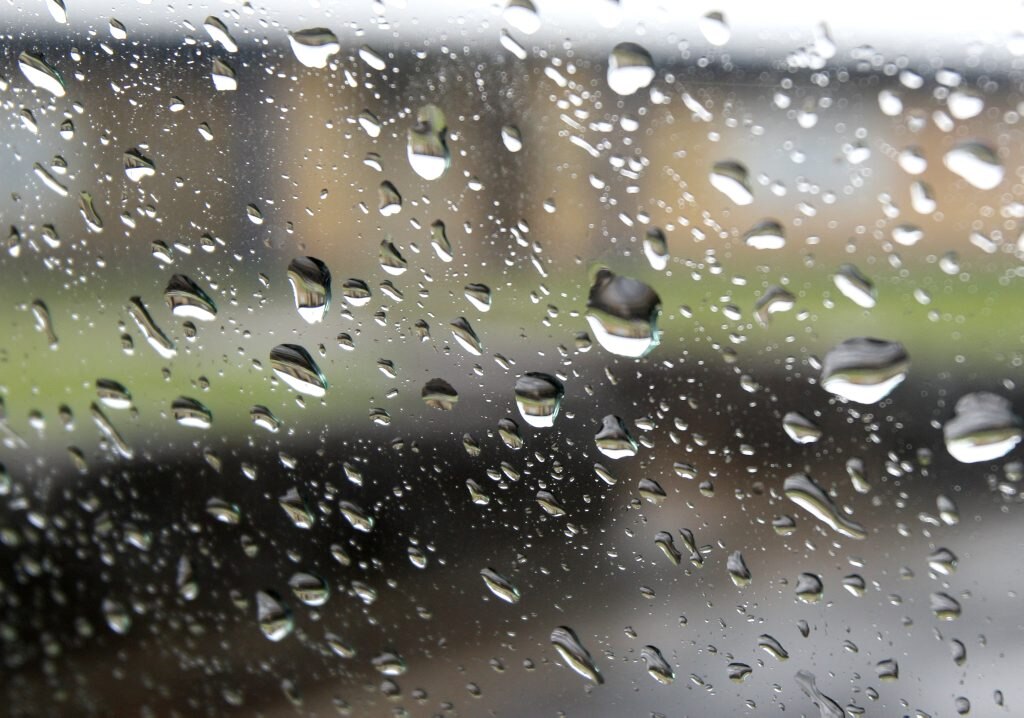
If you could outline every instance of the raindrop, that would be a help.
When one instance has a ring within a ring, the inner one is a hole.
[[[268,407],[261,405],[254,405],[250,411],[250,417],[254,425],[273,433],[277,433],[281,426],[281,422],[271,411]]]
[[[294,627],[293,617],[289,608],[283,603],[278,595],[273,591],[258,591],[256,595],[257,617],[259,626],[264,636],[274,642],[280,641],[289,635]]]
[[[532,35],[540,29],[541,22],[535,6],[531,0],[509,0],[503,12],[503,19],[514,29],[526,35]]]
[[[238,47],[226,25],[218,18],[214,16],[208,16],[204,22],[204,28],[213,41],[217,42],[227,53],[234,53],[238,51]]]
[[[378,208],[381,215],[385,217],[395,215],[401,211],[403,201],[401,195],[393,184],[389,181],[383,181],[378,188]]]
[[[515,153],[521,151],[523,147],[523,142],[521,133],[518,127],[511,125],[504,125],[501,130],[501,137],[504,145],[509,152]]]
[[[731,35],[731,31],[722,12],[714,11],[706,14],[698,20],[698,27],[708,43],[714,46],[724,46],[729,40]]]
[[[799,671],[796,675],[797,684],[819,710],[820,718],[845,718],[846,713],[835,701],[823,693],[817,688],[814,675],[806,671]]]
[[[273,348],[270,354],[271,367],[277,376],[295,391],[319,398],[324,396],[328,387],[326,380],[317,364],[303,347],[292,344],[280,344]]]
[[[778,660],[783,661],[789,659],[789,654],[783,647],[779,641],[769,634],[762,634],[758,640],[758,646],[774,657]]]
[[[739,206],[750,205],[754,199],[749,182],[748,171],[744,165],[731,160],[719,162],[715,164],[710,175],[710,184],[735,204]]]
[[[54,21],[60,24],[67,24],[68,20],[67,9],[64,0],[47,0],[47,7]]]
[[[589,293],[586,318],[599,343],[608,351],[621,356],[632,357],[641,357],[653,350],[660,343],[657,322],[661,309],[660,297],[650,286],[636,279],[615,274],[607,269],[600,269],[596,274]]]
[[[129,409],[132,405],[132,399],[131,394],[126,387],[119,382],[109,379],[101,378],[96,381],[96,387],[97,397],[102,404],[109,408],[120,410]]]
[[[801,414],[797,412],[788,412],[783,418],[783,428],[786,434],[797,444],[806,444],[815,443],[822,437],[822,430],[818,426]]]
[[[131,297],[127,309],[129,314],[152,348],[164,359],[169,359],[176,355],[175,345],[155,323],[142,301],[140,297]]]
[[[845,536],[856,539],[866,539],[866,533],[861,525],[843,516],[827,493],[807,474],[797,473],[787,478],[784,482],[783,491],[789,499],[837,532]]]
[[[957,460],[964,463],[993,461],[1006,455],[1020,442],[1024,431],[1024,422],[1013,412],[1011,402],[1003,397],[989,392],[977,392],[964,395],[957,401],[953,416],[942,428],[947,451]]]
[[[649,86],[655,78],[655,72],[651,55],[646,49],[637,44],[629,42],[619,43],[614,47],[608,59],[607,80],[609,87],[616,93],[623,96],[631,95]]]
[[[200,402],[192,398],[182,396],[172,401],[172,414],[176,422],[180,425],[195,428],[208,429],[212,424],[212,414],[209,409]]]
[[[120,635],[126,635],[131,627],[132,623],[131,616],[123,604],[112,599],[104,599],[102,603],[102,611],[106,622],[109,628],[114,632]]]
[[[748,665],[740,662],[734,662],[727,665],[727,674],[730,680],[737,683],[743,683],[752,672],[752,668]]]
[[[446,411],[452,410],[459,399],[457,391],[445,380],[438,378],[434,378],[427,381],[424,385],[421,392],[421,396],[423,400],[429,407]]]
[[[53,325],[52,317],[44,301],[37,299],[32,302],[30,307],[35,323],[36,330],[44,334],[51,349],[57,348],[58,344],[58,340]]]
[[[232,67],[226,61],[216,58],[212,62],[211,77],[215,90],[220,91],[236,91],[238,86],[236,74]]]
[[[652,268],[658,271],[663,271],[667,268],[670,258],[667,241],[664,232],[659,228],[649,228],[645,234],[643,246],[645,256]]]
[[[315,523],[315,518],[300,495],[294,487],[278,498],[278,503],[295,526],[301,529],[311,529]]]
[[[547,514],[554,517],[560,517],[566,514],[564,507],[559,503],[552,493],[542,490],[537,492],[536,497],[536,501]]]
[[[564,387],[560,380],[548,374],[537,372],[528,372],[516,379],[515,390],[515,398],[521,416],[529,424],[535,427],[544,428],[552,426],[559,412],[564,393]]]
[[[330,306],[331,292],[331,276],[328,267],[319,259],[307,256],[294,258],[288,265],[287,276],[292,289],[296,308],[301,318],[311,324],[321,322]]]
[[[874,404],[886,398],[906,377],[910,362],[902,343],[871,338],[854,338],[842,342],[827,353],[822,364],[821,386],[827,391],[849,401],[865,404]]]
[[[330,597],[330,587],[324,579],[314,574],[302,572],[295,572],[289,580],[289,585],[294,596],[303,604],[314,607],[324,605]]]
[[[325,68],[331,57],[340,51],[340,45],[337,37],[331,30],[323,28],[311,28],[293,32],[288,35],[291,48],[296,58],[300,63],[309,68],[320,69]]]
[[[129,180],[137,183],[141,182],[144,178],[154,176],[156,172],[154,163],[149,159],[142,155],[138,149],[133,148],[125,152],[123,156],[123,163],[125,174]]]
[[[464,317],[459,317],[449,325],[453,336],[463,349],[473,356],[480,356],[482,353],[482,346],[480,341],[468,320]]]
[[[784,231],[780,223],[774,220],[764,220],[747,231],[744,235],[744,241],[747,246],[760,250],[777,250],[783,248],[786,243]]]
[[[872,308],[876,305],[877,293],[873,284],[867,277],[863,275],[857,267],[851,264],[843,264],[833,277],[834,284],[841,293],[860,307],[868,309]]]
[[[1005,169],[993,152],[988,146],[974,142],[968,142],[955,147],[945,154],[943,160],[945,165],[950,171],[959,176],[977,189],[986,190],[991,190],[1000,184],[1004,177]]]
[[[24,51],[18,57],[19,68],[25,77],[33,86],[45,90],[55,97],[63,97],[66,93],[65,84],[60,72],[46,62],[44,58],[40,55]]]
[[[554,647],[564,662],[580,675],[597,684],[603,684],[603,679],[589,652],[581,643],[573,629],[561,625],[552,631],[550,639]]]
[[[174,316],[203,321],[212,321],[216,318],[217,310],[213,301],[197,284],[188,277],[182,274],[174,274],[170,279],[164,293],[165,300]]]
[[[939,574],[946,576],[952,575],[955,571],[958,563],[958,558],[953,552],[946,548],[938,548],[929,555],[927,560],[930,569]]]
[[[444,222],[437,220],[431,224],[431,244],[437,255],[443,262],[451,262],[453,259],[453,248],[447,236]]]
[[[450,166],[450,155],[446,140],[447,127],[444,113],[436,105],[428,104],[418,110],[415,125],[408,131],[407,155],[412,168],[422,179],[435,180],[440,178]]]
[[[727,557],[727,569],[734,585],[741,588],[750,584],[752,577],[751,573],[740,551],[734,551]]]
[[[615,415],[608,415],[603,418],[602,428],[595,436],[595,442],[598,449],[607,457],[614,459],[636,456],[638,445],[631,435],[622,419]]]
[[[674,680],[675,676],[674,672],[658,648],[652,645],[646,645],[641,650],[641,658],[645,662],[648,674],[660,683],[664,685],[670,685]]]
[[[509,603],[517,603],[520,599],[520,594],[517,588],[506,578],[490,568],[484,568],[480,572],[486,586],[497,597]]]
[[[778,286],[771,286],[755,304],[754,311],[755,317],[761,326],[768,326],[772,314],[791,311],[795,305],[796,298],[788,291]]]
[[[824,587],[820,576],[810,573],[801,573],[798,577],[795,592],[798,598],[805,603],[817,603],[821,598],[823,593]]]
[[[487,312],[491,309],[492,295],[490,288],[486,284],[473,283],[468,285],[464,289],[464,294],[467,300],[478,310],[482,312]]]

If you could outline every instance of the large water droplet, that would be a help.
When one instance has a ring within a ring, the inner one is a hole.
[[[526,35],[531,35],[537,32],[541,26],[541,22],[535,6],[531,0],[509,0],[503,12],[503,19],[514,29]]]
[[[840,534],[856,539],[863,539],[867,537],[863,527],[842,515],[828,494],[812,479],[807,474],[799,473],[787,478],[784,483],[784,493],[788,498]]]
[[[801,671],[796,674],[796,680],[797,684],[801,689],[811,700],[818,709],[821,718],[845,718],[846,713],[835,701],[823,693],[817,688],[814,675],[806,671]]]
[[[847,400],[863,404],[874,404],[887,397],[906,377],[910,362],[907,354],[902,344],[873,338],[854,338],[842,342],[827,353],[822,364],[821,384],[824,389]]]
[[[946,153],[943,159],[945,166],[952,172],[965,180],[977,189],[986,190],[991,190],[1000,184],[1004,178],[1005,170],[993,151],[988,146],[975,142],[968,142],[957,146]]]
[[[293,293],[296,308],[300,316],[308,323],[320,323],[329,308],[331,296],[331,274],[326,264],[314,257],[304,256],[293,259],[288,266],[287,274]]]
[[[303,572],[295,572],[289,580],[289,585],[294,596],[305,605],[314,607],[324,605],[330,597],[330,589],[328,583],[321,577],[314,574]]]
[[[717,162],[714,166],[709,178],[711,185],[738,206],[745,206],[751,204],[754,199],[749,182],[747,167],[732,160]]]
[[[566,626],[560,626],[552,631],[550,639],[557,652],[565,663],[580,675],[598,684],[603,684],[603,679],[589,652],[582,644],[573,629]]]
[[[164,359],[168,359],[176,355],[175,345],[155,323],[140,297],[131,297],[127,308],[129,314],[152,348]]]
[[[182,274],[175,274],[170,279],[164,293],[165,300],[170,308],[173,315],[180,317],[205,321],[211,321],[216,318],[217,310],[213,301],[193,280]]]
[[[652,58],[649,52],[640,45],[630,42],[624,42],[615,46],[608,59],[607,80],[609,87],[616,93],[623,96],[631,95],[647,87],[653,82],[655,75]]]
[[[318,69],[325,68],[331,57],[340,51],[340,45],[337,37],[331,30],[323,28],[310,28],[289,33],[289,42],[297,60],[306,67]]]
[[[452,386],[452,385],[443,379],[437,378],[432,378],[425,383],[421,392],[421,396],[424,402],[430,407],[442,410],[452,410],[459,399],[458,393]]]
[[[698,21],[698,26],[708,43],[715,46],[723,46],[728,42],[731,36],[731,31],[722,12],[716,11],[712,11],[701,17]]]
[[[450,155],[446,140],[447,125],[444,113],[436,105],[428,104],[418,110],[415,125],[408,131],[407,155],[412,168],[422,179],[435,180],[441,177],[449,167]]]
[[[212,424],[212,413],[207,407],[197,400],[192,398],[182,396],[172,401],[172,414],[176,422],[180,425],[195,428],[208,429]]]
[[[36,87],[45,90],[56,97],[63,97],[66,93],[65,84],[61,73],[46,62],[43,56],[25,51],[19,55],[18,60],[19,69],[29,82]]]
[[[1011,402],[1003,397],[989,392],[977,392],[964,395],[957,401],[953,417],[942,427],[947,450],[958,462],[969,463],[991,461],[1001,458],[1010,452],[1021,440],[1024,435],[1024,422],[1013,412]]]
[[[204,28],[212,39],[219,44],[227,53],[234,53],[238,51],[238,47],[226,25],[218,18],[214,16],[208,16],[204,22]]]
[[[834,284],[843,295],[859,306],[868,309],[873,308],[877,302],[875,286],[867,277],[863,275],[857,267],[851,264],[843,264],[833,277]]]
[[[652,645],[646,645],[641,650],[641,658],[645,662],[648,674],[660,683],[664,685],[669,685],[674,681],[675,675],[671,667],[658,648]]]
[[[280,344],[273,348],[270,354],[271,367],[277,376],[295,391],[319,398],[324,396],[328,387],[327,381],[316,363],[305,349],[299,345],[289,344]]]
[[[638,448],[637,443],[631,435],[622,419],[614,415],[608,415],[603,418],[602,428],[595,436],[595,442],[598,449],[606,456],[613,459],[618,459],[635,456]]]
[[[515,397],[520,414],[526,422],[532,426],[542,428],[552,426],[558,414],[564,393],[564,387],[560,380],[548,374],[537,372],[528,372],[518,378],[515,385]]]
[[[509,603],[517,603],[520,598],[520,594],[517,588],[505,577],[490,568],[484,568],[480,572],[486,586],[497,597]]]
[[[236,91],[238,86],[236,73],[232,67],[225,61],[215,57],[212,64],[211,77],[215,90],[220,91]]]
[[[293,617],[289,608],[284,604],[276,592],[267,590],[256,592],[257,619],[260,628],[265,637],[274,642],[280,641],[289,635],[294,627]]]
[[[473,355],[478,356],[482,354],[482,346],[480,341],[468,320],[464,317],[459,317],[450,324],[452,335],[464,350]]]
[[[658,346],[659,338],[657,321],[661,308],[660,297],[649,285],[633,278],[617,275],[606,269],[599,269],[591,287],[587,304],[587,319],[599,343],[608,351],[625,357],[642,357]]]
[[[744,235],[744,241],[747,246],[760,250],[776,250],[781,249],[786,245],[785,233],[781,224],[774,220],[764,220],[747,231]]]
[[[125,174],[129,180],[138,183],[148,177],[154,176],[156,173],[154,162],[141,154],[138,149],[133,148],[125,152],[123,156],[123,163]]]

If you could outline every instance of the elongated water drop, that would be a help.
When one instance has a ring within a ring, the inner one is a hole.
[[[796,674],[796,683],[819,710],[820,718],[845,718],[846,713],[835,701],[823,693],[817,688],[814,675],[806,671],[801,671]]]
[[[165,300],[175,316],[203,321],[213,321],[217,314],[217,309],[212,299],[195,282],[185,275],[181,274],[175,274],[170,279],[164,293]]]
[[[798,473],[786,478],[783,488],[785,494],[789,499],[840,534],[856,539],[864,539],[867,535],[862,526],[843,516],[825,491],[809,475]]]
[[[775,250],[782,249],[786,243],[785,234],[783,228],[777,220],[764,220],[747,231],[744,235],[744,241],[747,246],[760,250]]]
[[[321,322],[330,306],[331,294],[331,274],[326,264],[314,257],[303,256],[293,259],[288,265],[287,276],[292,289],[296,309],[302,319],[311,324]]]
[[[446,142],[447,127],[444,113],[436,105],[430,104],[419,109],[414,126],[409,129],[407,147],[408,160],[413,170],[422,178],[428,180],[435,180],[440,178],[450,166],[450,154]]]
[[[168,359],[176,355],[175,345],[155,323],[142,301],[140,297],[131,297],[127,308],[129,314],[152,348],[164,359]]]
[[[868,309],[873,308],[877,300],[876,291],[874,285],[867,277],[863,275],[857,267],[851,264],[843,264],[833,277],[834,284],[843,295],[859,306]]]
[[[552,644],[564,662],[580,675],[598,684],[602,684],[604,681],[588,650],[582,644],[573,629],[566,626],[560,626],[553,630],[550,639]]]
[[[148,177],[154,176],[156,172],[155,166],[151,159],[145,157],[137,148],[133,148],[126,151],[123,156],[123,164],[126,177],[130,180],[137,183]]]
[[[698,27],[705,38],[711,45],[718,46],[724,46],[729,40],[731,35],[731,31],[722,12],[716,11],[712,11],[701,17],[698,21]]]
[[[986,145],[975,142],[968,142],[955,147],[945,154],[943,160],[945,165],[949,170],[963,179],[977,189],[986,190],[992,190],[1002,182],[1005,174],[1005,168],[990,148]]]
[[[211,79],[216,91],[233,91],[237,90],[238,85],[236,73],[232,67],[226,61],[216,58],[213,61],[211,71]]]
[[[788,412],[783,418],[783,429],[790,439],[799,444],[808,444],[817,442],[822,437],[822,431],[818,426],[801,414],[797,412]]]
[[[520,594],[517,588],[505,577],[490,568],[484,568],[480,572],[486,586],[493,594],[502,600],[512,604],[517,603],[520,599]]]
[[[905,349],[901,343],[871,338],[854,338],[842,342],[827,353],[822,364],[821,386],[827,391],[850,401],[865,404],[874,404],[887,397],[906,377],[910,362]]]
[[[234,53],[238,51],[238,46],[224,22],[214,16],[208,16],[204,21],[203,25],[209,36],[223,48],[227,53]]]
[[[459,317],[449,325],[453,336],[463,349],[474,356],[480,356],[482,352],[482,345],[478,337],[469,322],[465,317]]]
[[[293,32],[288,35],[291,48],[297,60],[306,67],[317,69],[325,68],[331,57],[340,52],[340,44],[337,37],[331,30],[324,28],[310,28]]]
[[[289,635],[295,626],[291,611],[282,601],[280,597],[276,592],[268,590],[256,592],[257,620],[261,631],[266,638],[274,642],[280,641]]]
[[[19,69],[29,82],[36,87],[45,90],[55,97],[63,97],[66,93],[65,84],[61,73],[45,61],[42,55],[24,51],[19,55],[18,60]]]

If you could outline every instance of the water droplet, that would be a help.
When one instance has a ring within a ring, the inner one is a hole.
[[[987,392],[977,392],[964,395],[957,401],[953,416],[942,428],[947,451],[957,460],[964,463],[993,461],[1006,455],[1019,443],[1024,435],[1024,422],[1013,412],[1011,402],[1001,396]]]
[[[641,658],[645,662],[648,674],[660,683],[664,685],[670,685],[674,680],[675,676],[674,672],[658,648],[652,645],[646,645],[641,650]]]
[[[451,322],[450,327],[453,336],[463,349],[472,355],[479,356],[482,354],[482,346],[480,341],[468,320],[464,317],[458,317],[455,321]]]
[[[798,598],[805,603],[817,603],[822,598],[824,587],[820,576],[810,573],[801,573],[798,577],[795,592]]]
[[[271,366],[276,375],[290,387],[297,392],[320,398],[324,396],[328,387],[327,381],[316,363],[305,349],[299,345],[289,344],[280,344],[273,348],[270,354],[270,360]]]
[[[422,178],[428,180],[435,180],[440,178],[450,166],[450,155],[446,140],[447,127],[444,113],[436,105],[428,104],[418,110],[415,124],[408,132],[407,154],[409,162],[413,170]]]
[[[79,197],[79,210],[84,222],[89,230],[96,233],[102,232],[103,228],[103,222],[96,209],[92,195],[88,192],[82,190]]]
[[[871,338],[854,338],[842,342],[827,353],[822,364],[821,384],[824,389],[847,400],[863,404],[874,404],[886,398],[906,377],[910,362],[905,349],[901,343]]]
[[[206,429],[212,425],[212,412],[200,402],[192,398],[181,396],[174,400],[171,407],[174,419],[180,425],[188,427]]]
[[[957,619],[960,615],[962,610],[959,602],[954,598],[943,592],[935,592],[930,595],[930,608],[938,619],[946,621],[951,621]]]
[[[60,24],[67,24],[68,20],[68,16],[66,6],[64,0],[47,0],[47,7],[54,21]]]
[[[147,177],[155,176],[156,172],[154,163],[149,159],[142,155],[138,149],[133,148],[125,152],[123,156],[123,164],[125,174],[129,180],[138,183]]]
[[[775,250],[782,249],[786,243],[784,231],[780,223],[774,220],[764,220],[747,231],[744,235],[744,241],[747,246],[760,250]]]
[[[723,46],[728,42],[731,36],[731,31],[722,12],[716,11],[712,11],[701,17],[698,21],[698,26],[708,43],[714,46]]]
[[[383,652],[371,660],[372,664],[377,671],[384,675],[391,676],[399,676],[404,674],[407,669],[405,662],[397,653],[389,652]]]
[[[289,580],[289,585],[294,596],[305,605],[312,606],[320,606],[326,603],[330,595],[330,587],[324,579],[314,574],[302,572],[295,572]]]
[[[387,66],[385,60],[377,52],[367,45],[362,45],[358,51],[358,55],[368,66],[377,71],[384,71]]]
[[[521,151],[523,145],[522,134],[518,127],[511,125],[504,125],[501,130],[501,136],[504,145],[509,152],[515,153]]]
[[[674,565],[679,565],[682,557],[680,551],[676,548],[672,534],[666,531],[659,531],[655,537],[655,544],[669,560]]]
[[[215,90],[220,91],[236,91],[238,86],[236,74],[233,68],[226,61],[216,58],[212,62],[211,77]]]
[[[928,564],[931,569],[937,573],[946,576],[952,575],[955,571],[958,563],[958,558],[953,552],[946,548],[939,547],[928,556]]]
[[[126,635],[131,628],[132,622],[131,616],[123,604],[112,599],[104,599],[102,603],[102,611],[106,622],[109,628],[114,632],[120,635]]]
[[[663,231],[659,228],[649,228],[645,234],[643,247],[645,256],[652,268],[658,271],[663,271],[667,268],[670,258],[667,240]]]
[[[351,645],[339,637],[330,633],[326,633],[325,639],[331,651],[338,657],[346,659],[350,659],[356,657],[356,651]]]
[[[798,473],[787,478],[784,482],[784,493],[789,499],[837,532],[845,536],[856,539],[866,539],[866,533],[861,525],[843,516],[826,492],[809,475]]]
[[[395,215],[401,211],[403,199],[401,195],[393,184],[389,181],[383,181],[378,188],[378,209],[381,215],[386,217]]]
[[[751,582],[752,576],[740,551],[734,551],[727,557],[727,569],[734,585],[741,588],[747,586]]]
[[[550,491],[541,490],[536,493],[536,501],[547,514],[554,517],[560,517],[565,515],[566,511]]]
[[[771,286],[755,304],[754,311],[755,317],[761,326],[768,326],[772,314],[791,311],[795,305],[796,297],[780,286]]]
[[[99,401],[106,407],[118,410],[129,409],[132,405],[131,393],[121,383],[111,379],[101,378],[96,381],[96,390]]]
[[[608,415],[603,418],[602,428],[595,436],[595,442],[599,450],[607,457],[614,459],[636,456],[638,445],[621,418],[615,415]]]
[[[339,508],[346,520],[354,529],[363,533],[368,533],[372,531],[375,521],[373,517],[367,513],[360,507],[348,501],[340,501]]]
[[[259,626],[264,636],[274,642],[280,641],[289,635],[295,626],[291,611],[282,601],[279,595],[272,590],[256,592],[257,619]]]
[[[304,529],[311,529],[315,523],[315,518],[308,508],[305,502],[295,488],[291,488],[284,494],[278,498],[278,503],[297,528]]]
[[[464,289],[464,294],[467,300],[478,310],[482,312],[487,312],[491,309],[492,295],[490,288],[486,284],[473,283],[468,285]]]
[[[237,506],[222,499],[214,497],[208,500],[205,507],[208,514],[219,522],[230,525],[236,525],[240,523],[241,519],[241,512]]]
[[[852,457],[846,461],[846,468],[848,475],[855,490],[859,493],[869,493],[871,486],[867,480],[863,460],[857,457]]]
[[[36,330],[44,334],[51,349],[55,349],[58,345],[58,340],[53,325],[52,317],[44,301],[37,299],[32,302],[30,307],[35,323]]]
[[[423,400],[429,407],[445,411],[452,410],[459,399],[457,391],[445,380],[438,378],[434,378],[427,381],[423,387],[421,392],[421,396]]]
[[[667,494],[662,486],[655,480],[648,478],[642,478],[638,483],[638,492],[642,498],[650,503],[657,504],[661,503],[667,496]]]
[[[629,42],[619,43],[614,47],[608,59],[607,80],[609,87],[616,93],[623,96],[631,95],[649,86],[655,78],[655,72],[651,55],[646,49],[637,44]]]
[[[728,198],[733,204],[741,207],[754,202],[754,194],[751,188],[751,182],[745,167],[739,163],[732,160],[728,160],[724,162],[716,162],[712,169],[710,179],[711,185]]]
[[[115,18],[111,18],[108,24],[109,32],[114,39],[121,40],[127,39],[128,35],[126,26],[122,22]]]
[[[486,586],[497,597],[509,603],[517,603],[520,599],[520,594],[517,588],[505,577],[490,568],[484,568],[480,572]]]
[[[867,277],[863,275],[857,267],[851,264],[843,264],[833,277],[834,284],[843,295],[859,306],[868,309],[872,308],[876,305],[877,293],[873,284]]]
[[[218,18],[214,16],[208,16],[204,22],[204,27],[211,39],[221,45],[224,50],[229,53],[234,53],[238,51],[238,47],[226,25]]]
[[[301,318],[311,324],[321,322],[330,305],[331,293],[331,274],[326,264],[314,257],[304,256],[293,259],[288,265],[287,276],[292,289],[296,308]]]
[[[250,417],[254,425],[273,433],[277,433],[281,427],[281,423],[268,407],[261,405],[254,405],[250,411]]]
[[[943,159],[946,168],[966,181],[974,187],[983,190],[991,190],[1000,184],[1004,177],[1005,169],[994,153],[988,146],[975,142],[967,142],[959,145],[947,152]]]
[[[300,63],[309,68],[320,69],[325,68],[331,57],[340,52],[340,44],[337,37],[331,30],[323,28],[311,28],[293,32],[288,35],[291,48],[296,58]]]
[[[762,634],[758,640],[758,646],[774,657],[778,660],[783,661],[789,659],[789,654],[783,647],[779,641],[769,634]]]
[[[532,35],[540,29],[541,22],[535,6],[531,0],[509,0],[503,12],[503,19],[514,29],[526,35]]]
[[[527,423],[535,427],[543,428],[552,426],[559,412],[564,393],[564,387],[560,380],[548,374],[536,372],[528,372],[518,378],[515,385],[515,397],[520,414]]]
[[[193,280],[182,274],[174,274],[170,279],[164,293],[165,300],[175,316],[203,321],[211,321],[216,318],[217,310],[213,301]]]
[[[740,662],[734,662],[727,665],[727,674],[730,680],[737,683],[741,683],[745,681],[752,672],[752,668],[748,665]]]
[[[129,314],[152,348],[164,359],[169,359],[176,355],[176,350],[173,343],[155,323],[142,301],[140,297],[131,297],[127,309]]]
[[[801,414],[797,412],[788,412],[783,418],[783,428],[786,434],[797,444],[808,444],[817,442],[822,437],[822,431],[818,426]]]
[[[799,671],[795,676],[797,684],[819,710],[820,718],[845,718],[846,713],[835,701],[820,691],[817,687],[814,675],[806,671]]]
[[[442,221],[437,220],[431,224],[431,244],[439,258],[445,262],[451,262],[453,259],[453,248],[446,234],[446,227]]]
[[[984,109],[984,99],[979,95],[972,91],[963,89],[958,89],[949,93],[947,100],[947,105],[951,116],[958,120],[963,120],[970,119],[980,114]]]
[[[553,630],[550,639],[554,647],[564,662],[580,675],[597,684],[603,684],[603,679],[589,652],[581,643],[573,629],[565,626],[560,626]]]
[[[65,84],[62,76],[59,71],[47,63],[41,55],[25,51],[18,56],[19,68],[24,76],[33,86],[45,90],[55,97],[63,97],[66,93]]]
[[[629,357],[641,357],[653,350],[660,343],[657,322],[661,309],[660,297],[650,286],[636,279],[615,274],[607,269],[599,269],[590,290],[587,305],[587,320],[598,341],[606,350],[618,355]]]

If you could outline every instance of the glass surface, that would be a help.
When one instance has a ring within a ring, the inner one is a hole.
[[[4,4],[0,213],[9,231],[0,255],[0,462],[0,630],[7,715],[674,716],[1018,716],[1024,698],[1015,676],[1021,655],[1020,452],[1024,349],[1023,12],[1010,2],[917,7],[888,4],[479,1],[114,3],[52,0]]]

